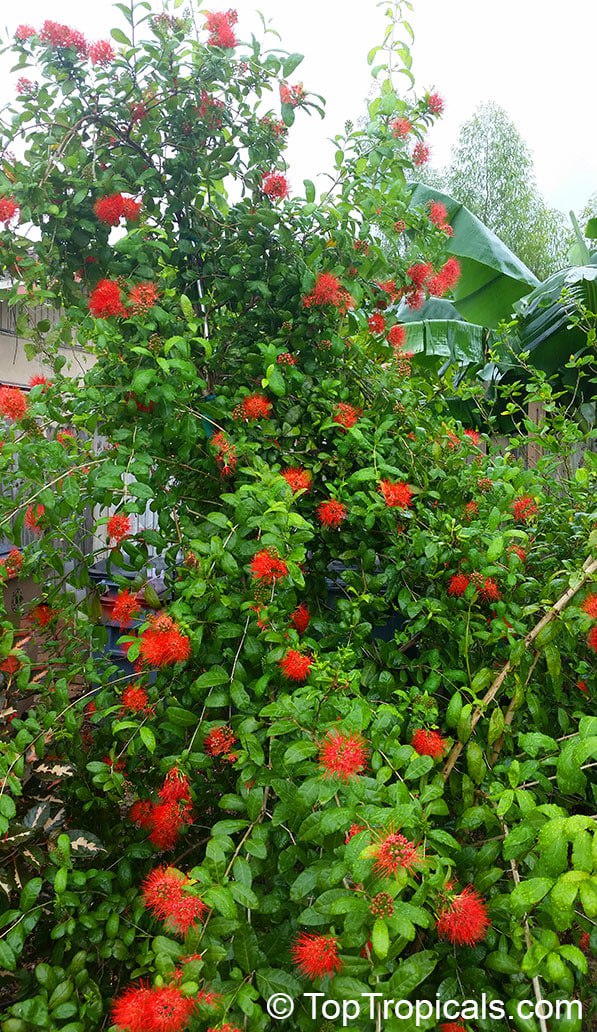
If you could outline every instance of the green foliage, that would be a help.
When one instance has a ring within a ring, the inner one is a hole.
[[[311,985],[291,952],[301,932],[335,939],[341,970],[314,985],[340,1001],[369,991],[416,999],[529,999],[537,977],[547,999],[577,995],[590,1009],[586,943],[596,918],[594,662],[591,613],[582,607],[595,571],[595,463],[590,450],[575,475],[567,475],[583,435],[560,409],[546,378],[533,385],[547,402],[544,424],[534,429],[516,388],[503,397],[542,451],[533,470],[516,457],[519,440],[501,449],[450,416],[448,394],[476,412],[479,428],[494,429],[475,389],[416,365],[388,337],[416,262],[443,268],[446,238],[410,199],[411,156],[390,128],[395,117],[408,117],[421,140],[432,119],[429,97],[404,99],[399,76],[411,80],[404,5],[395,5],[374,74],[389,73],[370,109],[370,124],[337,138],[334,187],[318,200],[308,180],[304,199],[273,200],[262,190],[264,174],[284,169],[285,124],[321,101],[299,91],[280,105],[280,88],[299,58],[255,40],[237,50],[210,46],[184,17],[148,14],[145,4],[119,7],[127,24],[112,35],[123,48],[108,68],[90,71],[72,47],[15,44],[20,65],[39,60],[40,86],[13,104],[2,127],[3,144],[24,137],[23,156],[5,159],[1,195],[14,197],[37,242],[10,223],[0,232],[10,303],[46,303],[58,310],[56,329],[37,325],[33,344],[54,357],[53,384],[33,387],[24,416],[5,424],[0,524],[16,546],[30,506],[44,505],[14,577],[5,561],[2,588],[34,578],[40,597],[2,618],[1,664],[4,722],[0,731],[0,980],[3,1032],[107,1030],[113,1003],[136,978],[196,1000],[189,1027],[271,1028],[264,1000],[277,991],[297,999],[293,1028],[314,1027],[302,995]],[[137,593],[136,623],[118,630],[128,655],[111,655],[91,566],[100,555],[117,587]],[[438,934],[438,916],[467,885],[486,901],[490,923],[463,946]],[[184,898],[203,901],[202,916],[186,929],[155,914],[142,883],[161,866]],[[140,198],[141,215],[114,232],[96,216],[97,201],[117,193]],[[96,363],[79,384],[63,376],[58,345],[74,336],[90,346]],[[102,280],[118,281],[121,314],[92,316],[88,299]],[[390,259],[380,236],[405,219],[405,242]],[[157,553],[165,564],[165,595],[148,580]],[[138,804],[157,806],[175,798],[151,829]],[[328,501],[340,503],[339,526],[320,517]],[[146,303],[132,305],[133,288],[155,287]],[[295,492],[282,472],[310,473]],[[120,535],[108,521],[115,512],[132,522]],[[439,733],[439,748],[424,748],[420,732]],[[95,535],[91,554],[82,538],[91,514]],[[214,1011],[199,994],[210,990],[222,997]],[[478,1018],[476,1029],[493,1032],[492,1018]],[[130,685],[145,695],[132,706]],[[136,528],[148,509],[152,526]]]

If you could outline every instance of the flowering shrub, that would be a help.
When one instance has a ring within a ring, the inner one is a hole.
[[[426,154],[425,131],[444,106],[437,93],[407,100],[397,91],[405,48],[397,3],[380,59],[395,69],[369,107],[370,124],[336,139],[336,188],[318,199],[312,181],[298,197],[285,176],[286,131],[300,112],[318,110],[321,100],[290,80],[301,57],[245,43],[234,11],[210,12],[201,23],[138,5],[108,43],[89,45],[76,30],[50,22],[14,33],[19,69],[36,63],[40,89],[19,92],[1,129],[4,147],[24,136],[26,157],[4,156],[0,182],[1,262],[15,282],[8,299],[54,305],[60,321],[30,328],[34,347],[53,356],[53,379],[30,392],[1,387],[3,492],[0,514],[14,546],[0,566],[3,587],[33,576],[39,597],[24,604],[21,623],[3,616],[0,831],[2,856],[0,966],[3,1030],[261,1030],[271,1027],[264,1000],[277,991],[298,997],[312,985],[339,1000],[372,991],[424,999],[588,999],[589,955],[596,944],[595,799],[589,772],[597,746],[595,716],[595,467],[591,452],[573,476],[566,472],[582,434],[540,382],[548,414],[536,470],[492,446],[483,401],[408,352],[399,309],[454,290],[459,276],[442,212],[410,209],[406,176]],[[119,658],[110,658],[80,528],[91,513],[118,591]],[[57,345],[73,336],[92,345],[96,363],[79,385],[65,378]],[[159,600],[145,572],[157,551],[166,563],[166,598]],[[490,1019],[469,1012],[453,1027],[493,1031]],[[476,404],[474,427],[453,419],[454,402]],[[314,1027],[299,1000],[293,1027]],[[135,529],[149,505],[155,526]],[[19,548],[25,520],[34,540]]]

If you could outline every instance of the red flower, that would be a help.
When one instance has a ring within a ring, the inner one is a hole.
[[[98,219],[102,222],[111,226],[115,226],[119,224],[122,213],[122,195],[117,193],[97,199],[93,207],[93,210]]]
[[[319,759],[320,765],[323,769],[325,777],[336,777],[340,780],[345,782],[366,771],[368,750],[366,742],[357,732],[347,735],[337,731],[330,731],[320,745]]]
[[[346,429],[353,427],[357,422],[362,413],[362,409],[358,409],[347,403],[341,402],[335,407],[333,421]]]
[[[196,1000],[183,994],[180,988],[173,985],[154,988],[148,988],[142,982],[137,986],[132,985],[113,1003],[112,1020],[115,1025],[127,1032],[182,1032],[187,1026],[196,1006]]]
[[[300,105],[303,101],[305,97],[305,92],[302,83],[289,86],[286,82],[280,83],[280,98],[282,104],[288,104],[293,107]]]
[[[379,485],[380,490],[388,507],[397,507],[403,509],[411,508],[413,495],[412,488],[404,482],[393,483],[387,480],[382,480]]]
[[[120,297],[120,288],[118,283],[114,280],[102,279],[91,293],[88,300],[88,308],[93,316],[99,318],[106,318],[112,316],[126,316],[126,311]]]
[[[31,26],[22,24],[18,26],[15,32],[15,39],[21,41],[25,41],[30,38],[37,35],[37,30]]]
[[[591,951],[590,942],[590,935],[588,932],[584,932],[580,937],[578,945],[581,950],[589,955]]]
[[[126,686],[122,694],[121,699],[123,709],[135,712],[141,712],[147,709],[148,697],[146,690],[138,685],[132,683]]]
[[[294,467],[283,470],[281,474],[288,484],[294,493],[303,490],[308,491],[312,484],[312,474],[308,471],[299,467]]]
[[[448,212],[446,207],[442,202],[432,201],[429,206],[429,218],[431,223],[439,228],[444,228],[444,226],[448,217]]]
[[[213,1027],[208,1028],[206,1032],[241,1032],[238,1028],[230,1023],[225,1023],[224,1025],[220,1025],[217,1029]]]
[[[0,386],[0,415],[10,420],[15,421],[21,420],[25,416],[28,407],[27,400],[24,394],[20,389],[15,387]]]
[[[391,831],[375,845],[375,859],[374,869],[378,874],[387,877],[402,869],[406,869],[410,874],[421,864],[422,859],[415,844],[398,832]]]
[[[288,575],[288,569],[286,563],[281,559],[273,549],[265,548],[256,553],[251,562],[250,567],[252,576],[256,579],[262,581],[267,584],[273,584],[278,579],[280,579]]]
[[[387,336],[388,341],[392,347],[397,348],[401,347],[404,343],[406,338],[406,330],[404,326],[395,323],[390,329]]]
[[[17,93],[21,95],[31,95],[35,93],[37,87],[36,83],[24,77],[20,77],[17,81]]]
[[[430,158],[430,148],[422,142],[418,141],[413,149],[412,156],[413,165],[420,166],[427,163]]]
[[[479,573],[472,573],[471,580],[479,594],[480,598],[484,601],[498,601],[501,597],[501,592],[497,583],[493,578],[487,578],[483,579]]]
[[[255,393],[244,398],[241,403],[241,416],[245,421],[271,418],[272,406],[271,402],[263,394]]]
[[[593,593],[588,595],[584,600],[581,607],[583,611],[593,619],[597,620],[597,594]]]
[[[291,615],[291,621],[293,625],[300,634],[304,633],[310,621],[310,613],[306,603],[301,602]]]
[[[192,823],[192,808],[190,803],[182,801],[183,802],[165,802],[153,805],[150,818],[151,831],[148,840],[160,850],[168,850],[174,847],[181,829],[187,824]]]
[[[19,210],[19,206],[14,197],[0,197],[0,222],[4,222],[5,228]]]
[[[74,48],[80,55],[85,56],[87,52],[87,44],[82,34],[77,30],[70,28],[69,26],[46,20],[39,35],[42,42],[49,43],[51,46],[59,48]]]
[[[237,739],[231,727],[223,725],[212,729],[205,738],[204,745],[205,752],[209,755],[214,756],[218,756],[225,755],[231,752],[237,740]]]
[[[40,628],[45,628],[57,614],[49,605],[42,603],[34,607],[29,614],[32,620],[37,623]]]
[[[158,919],[165,922],[168,928],[174,932],[184,935],[200,921],[202,920],[207,910],[205,904],[197,897],[184,890],[191,884],[188,878],[173,868],[162,867],[153,870],[143,884],[143,900],[146,907],[152,910]]]
[[[147,282],[136,285],[129,292],[127,298],[133,314],[137,316],[142,315],[156,305],[160,295],[159,291],[154,283]]]
[[[515,519],[527,524],[538,512],[538,507],[534,499],[530,496],[521,496],[513,501],[511,508]]]
[[[206,28],[210,35],[207,41],[208,45],[219,47],[225,49],[232,49],[237,46],[238,41],[233,31],[232,27],[237,23],[238,17],[237,13],[233,9],[225,12],[206,13]]]
[[[364,825],[360,825],[356,823],[352,823],[345,837],[345,844],[348,844],[354,836],[358,834],[362,831],[366,830],[366,827]]]
[[[91,62],[95,65],[104,67],[112,63],[115,57],[115,51],[109,42],[105,40],[101,40],[90,44],[88,48],[88,55]]]
[[[429,756],[435,759],[440,759],[445,753],[447,746],[447,742],[438,731],[419,729],[413,735],[411,742],[412,746],[419,755]]]
[[[522,546],[518,545],[510,545],[508,548],[508,552],[516,554],[522,563],[525,563],[527,559],[527,552]]]
[[[396,233],[401,234],[407,229],[405,220],[397,220],[394,224],[394,229]]]
[[[151,626],[142,633],[140,640],[140,646],[139,657],[141,662],[151,667],[161,667],[187,661],[192,653],[189,638],[182,634],[172,619],[165,614],[161,614],[151,617]]]
[[[444,100],[438,93],[434,92],[428,96],[427,101],[428,110],[433,114],[440,116],[443,112],[444,108]]]
[[[413,265],[406,270],[406,274],[417,288],[421,289],[426,281],[433,272],[433,266],[427,262],[425,263],[417,263]]]
[[[317,515],[321,523],[336,530],[347,516],[347,507],[335,499],[331,499],[321,503],[317,508]]]
[[[354,306],[354,300],[348,292],[343,288],[335,275],[326,272],[318,274],[314,288],[310,294],[303,297],[303,303],[305,307],[332,305],[344,313]]]
[[[227,476],[233,473],[237,464],[237,455],[235,446],[229,440],[223,432],[218,432],[212,438],[210,443],[212,447],[216,448],[216,462],[220,467],[223,475]]]
[[[107,533],[109,538],[115,540],[118,544],[125,538],[129,536],[131,532],[131,521],[129,515],[117,514],[109,518],[107,525]]]
[[[289,188],[287,180],[284,175],[275,172],[271,172],[263,176],[262,183],[262,189],[265,195],[273,199],[285,199],[289,194]]]
[[[285,352],[278,355],[277,360],[277,364],[284,365],[295,366],[297,361],[295,357],[290,352]]]
[[[368,318],[368,326],[371,332],[375,334],[380,334],[384,332],[386,323],[384,318],[381,314],[375,313]]]
[[[479,507],[477,501],[471,500],[465,504],[464,511],[464,515],[465,519],[469,521],[477,515],[479,511]]]
[[[46,387],[52,386],[52,381],[45,376],[40,374],[36,374],[30,378],[29,382],[29,386],[32,388],[36,386],[43,385],[45,390]]]
[[[392,303],[397,300],[400,295],[400,292],[396,284],[395,280],[382,281],[378,281],[376,284],[378,288],[388,295],[388,299]]]
[[[158,795],[163,802],[169,802],[190,801],[190,785],[187,776],[178,769],[178,767],[174,767],[169,770],[166,775],[161,789],[159,790]]]
[[[131,807],[128,815],[132,823],[136,826],[147,829],[152,827],[153,821],[152,822],[153,804],[148,800],[136,800]]]
[[[590,631],[587,640],[587,644],[593,651],[597,652],[597,624]]]
[[[13,548],[5,558],[0,560],[0,573],[2,572],[1,568],[3,565],[8,578],[12,578],[18,576],[22,568],[23,562],[23,557],[19,550]]]
[[[465,429],[463,434],[469,438],[473,445],[479,446],[480,440],[480,432],[473,429]]]
[[[427,288],[430,295],[435,296],[442,297],[456,286],[461,274],[461,269],[460,264],[456,258],[449,258],[439,272],[430,278],[427,284]]]
[[[24,520],[25,527],[34,533],[38,534],[42,534],[42,529],[39,524],[39,519],[42,518],[45,512],[45,508],[41,503],[36,506],[28,506]]]
[[[450,1022],[448,1023],[444,1023],[440,1025],[440,1032],[467,1032],[465,1026],[457,1022]]]
[[[112,615],[122,628],[129,626],[131,621],[140,611],[140,605],[137,597],[127,590],[119,593],[112,608]]]
[[[338,955],[336,938],[317,934],[301,933],[294,941],[291,952],[293,961],[302,973],[311,980],[327,975],[332,976],[337,972],[341,972],[342,964]]]
[[[302,682],[308,677],[310,669],[313,663],[313,659],[309,656],[305,655],[294,649],[289,649],[279,662],[280,667],[287,678],[298,682]]]
[[[394,135],[396,138],[405,139],[412,130],[413,126],[409,119],[401,116],[391,123],[391,127]]]
[[[437,930],[440,938],[446,939],[455,945],[464,946],[472,946],[484,940],[490,923],[485,902],[472,886],[467,886],[462,892],[456,895],[439,911],[437,921]]]
[[[462,573],[458,573],[451,577],[448,587],[448,594],[454,596],[459,597],[463,595],[468,587],[470,582],[468,577]]]

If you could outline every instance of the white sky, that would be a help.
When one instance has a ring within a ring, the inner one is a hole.
[[[418,91],[435,86],[446,100],[446,113],[431,133],[433,165],[446,163],[459,128],[481,101],[493,100],[505,108],[533,152],[539,186],[549,204],[566,211],[581,208],[597,187],[597,140],[594,129],[594,62],[597,33],[597,0],[460,0],[414,0],[414,12],[410,19],[415,31],[414,70]],[[291,132],[288,155],[291,185],[296,193],[301,192],[302,178],[311,178],[331,167],[333,148],[325,141],[343,128],[344,121],[360,117],[371,84],[365,55],[380,39],[386,19],[376,0],[214,0],[205,7],[218,10],[234,6],[240,14],[238,30],[241,39],[260,27],[254,11],[258,7],[280,32],[284,49],[305,53],[305,61],[290,78],[327,97],[328,116],[323,124],[318,116],[300,115]],[[3,19],[12,33],[20,21],[38,26],[47,17],[79,27],[89,39],[106,37],[111,26],[123,23],[109,0],[84,4],[77,0],[39,0],[22,0],[17,4],[4,7]],[[6,74],[0,75],[0,98],[11,96],[13,88]]]

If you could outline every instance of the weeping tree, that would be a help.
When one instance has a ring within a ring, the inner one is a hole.
[[[426,202],[413,210],[406,178],[426,154],[425,133],[443,105],[438,94],[402,94],[409,57],[401,3],[389,4],[386,39],[368,55],[382,86],[365,126],[335,138],[334,186],[319,198],[311,181],[291,190],[283,152],[295,118],[321,106],[295,76],[301,57],[255,38],[242,43],[235,13],[155,13],[145,2],[118,6],[124,20],[108,40],[88,43],[78,31],[56,23],[18,27],[12,44],[19,80],[2,122],[1,255],[10,304],[55,306],[58,324],[31,326],[32,345],[54,356],[52,371],[25,392],[2,386],[1,521],[13,544],[0,569],[5,589],[35,579],[39,595],[1,623],[0,976],[4,1032],[118,1030],[150,1032],[262,1030],[294,1012],[292,1028],[358,1018],[387,1029],[491,1030],[495,1028],[580,1030],[590,1007],[589,956],[597,944],[593,765],[597,728],[592,712],[596,642],[595,469],[569,479],[555,476],[579,442],[579,431],[559,415],[535,471],[492,451],[489,440],[449,416],[442,379],[412,364],[398,307],[452,296],[462,269],[447,252],[445,222]],[[110,604],[120,652],[108,651],[91,567],[101,555],[116,589]],[[73,338],[91,348],[96,363],[79,384],[65,378],[58,345]],[[157,596],[147,572],[157,552],[165,564],[165,595]],[[95,552],[85,552],[78,535],[86,513],[95,519]],[[377,227],[406,241],[390,259]],[[154,526],[139,529],[137,518],[150,508]]]

